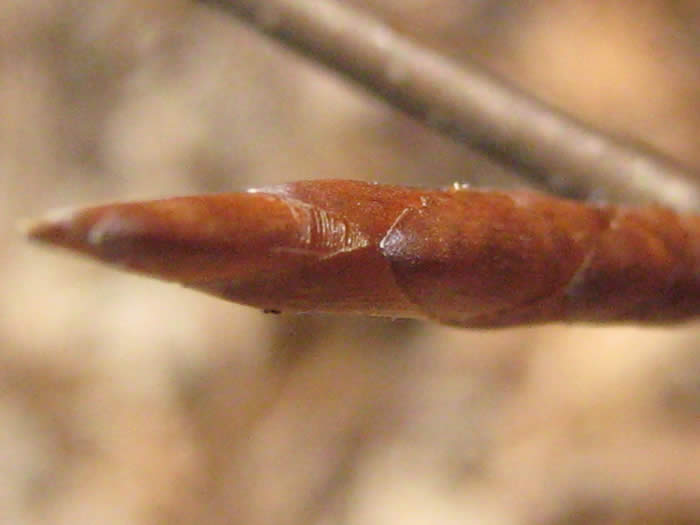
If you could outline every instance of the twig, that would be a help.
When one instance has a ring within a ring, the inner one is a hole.
[[[636,208],[588,205],[531,192],[473,191],[458,186],[448,190],[426,190],[349,181],[298,182],[249,192],[116,204],[84,209],[37,222],[28,232],[31,238],[74,249],[98,259],[269,311],[319,311],[422,318],[468,327],[491,327],[561,321],[617,322],[622,321],[661,323],[682,321],[700,317],[700,215],[681,215],[658,207]]]
[[[682,210],[700,210],[700,189],[690,181],[699,177],[657,153],[603,134],[512,87],[472,63],[455,63],[408,40],[374,19],[332,0],[199,0],[206,4],[214,4],[245,20],[352,79],[387,102],[458,141],[483,151],[502,163],[515,167],[520,173],[547,185],[552,191],[571,196],[585,196],[602,192],[606,199],[661,203]]]

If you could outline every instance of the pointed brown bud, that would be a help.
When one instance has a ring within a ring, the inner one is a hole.
[[[529,192],[474,191],[458,186],[448,190],[427,190],[356,182],[334,180],[301,182],[240,193],[177,198],[137,203],[121,203],[85,208],[53,215],[29,227],[30,238],[63,246],[134,271],[180,283],[238,302],[269,310],[320,311],[427,318],[463,326],[499,326],[558,321],[611,321],[664,322],[691,319],[700,315],[700,218],[657,208],[631,208],[586,205]]]

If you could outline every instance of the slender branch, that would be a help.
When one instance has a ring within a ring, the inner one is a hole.
[[[332,0],[198,0],[205,4],[214,4],[250,23],[352,79],[390,104],[460,142],[478,149],[560,194],[588,196],[595,191],[612,200],[630,199],[642,202],[658,202],[680,210],[700,209],[700,189],[691,182],[699,176],[689,172],[671,160],[638,145],[608,136],[514,88],[473,63],[455,63],[410,41],[368,16]]]

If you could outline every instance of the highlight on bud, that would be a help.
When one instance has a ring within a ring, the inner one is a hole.
[[[669,322],[696,319],[700,313],[700,217],[657,208],[623,208],[587,205],[529,192],[477,191],[459,185],[442,191],[338,180],[300,182],[237,193],[184,197],[141,202],[107,204],[52,213],[26,227],[28,238],[64,247],[134,272],[172,281],[235,301],[270,311],[316,311],[424,318],[462,326],[490,327],[561,321],[595,321]]]

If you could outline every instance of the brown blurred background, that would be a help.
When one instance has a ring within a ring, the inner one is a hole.
[[[392,111],[345,82],[263,38],[222,13],[179,0],[111,0],[92,3],[63,0],[0,0],[0,265],[4,292],[0,296],[0,524],[119,524],[202,523],[289,524],[421,524],[700,523],[700,332],[697,325],[667,329],[560,327],[489,331],[458,330],[417,322],[319,316],[269,316],[171,285],[123,274],[64,253],[29,245],[15,231],[17,220],[57,207],[101,201],[228,190],[305,178],[355,178],[408,184],[445,185],[457,180],[498,187],[525,184],[471,151],[450,143]],[[612,132],[643,140],[700,170],[700,5],[695,0],[608,1],[356,0],[400,30],[449,55],[475,59],[558,106]]]

